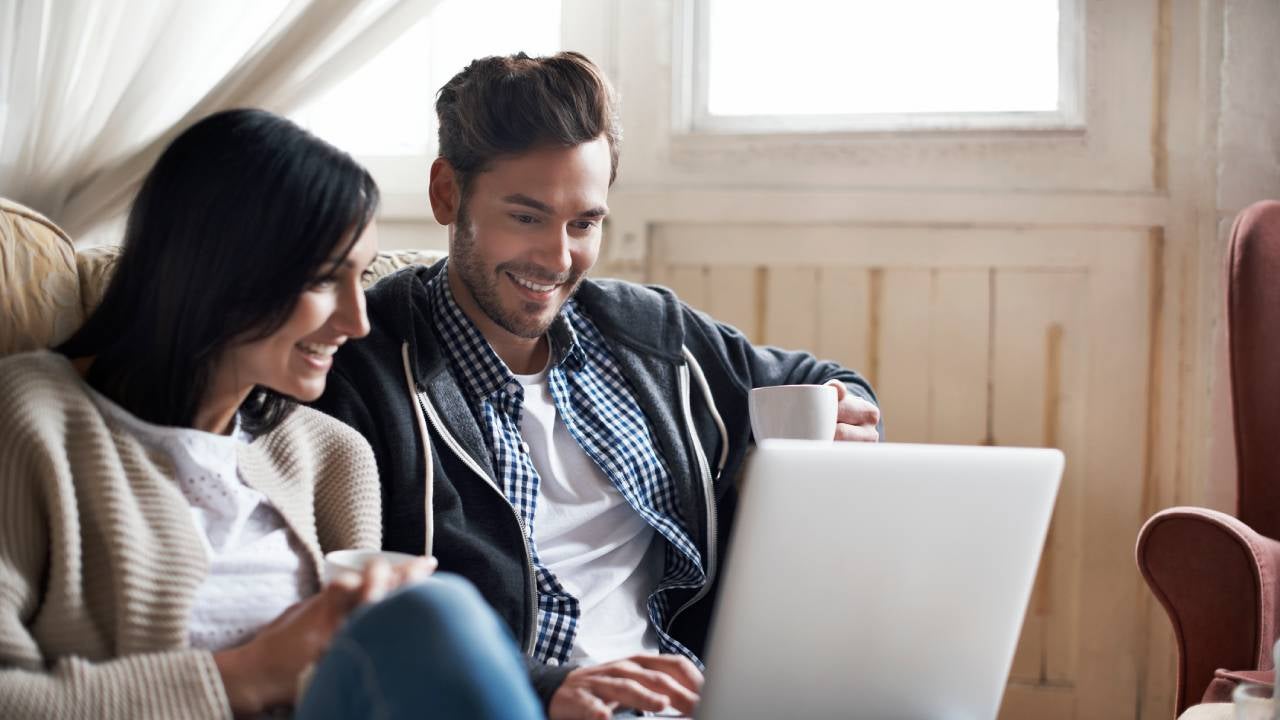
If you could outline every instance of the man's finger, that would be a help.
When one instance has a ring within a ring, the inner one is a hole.
[[[874,426],[862,426],[839,423],[837,425],[834,440],[839,441],[868,442],[879,442],[879,435]]]
[[[703,674],[692,661],[681,655],[668,654],[664,655],[638,655],[629,659],[643,668],[661,671],[680,682],[683,686],[696,693],[700,692],[704,681]]]
[[[700,698],[697,693],[663,670],[657,669],[649,669],[629,663],[624,665],[612,666],[608,668],[610,676],[634,680],[650,691],[666,697],[672,706],[683,713],[692,713]]]
[[[848,390],[844,383],[838,380],[833,379],[826,382],[825,384],[837,388],[837,401],[843,401],[848,394]]]
[[[584,717],[590,720],[609,720],[613,715],[613,711],[617,705],[613,703],[607,703],[596,697],[587,695]]]
[[[580,691],[583,712],[582,717],[591,720],[608,720],[612,717],[614,709],[617,707],[617,703],[607,702],[585,691]]]
[[[837,410],[837,418],[838,422],[854,425],[876,425],[880,419],[880,411],[873,403],[861,398],[850,396],[841,402]]]
[[[623,706],[637,710],[655,712],[667,709],[670,704],[667,696],[649,690],[636,681],[627,678],[599,675],[589,679],[589,687],[592,693],[602,700],[615,702]]]
[[[612,717],[614,706],[595,696],[585,688],[563,686],[554,695],[548,714],[549,720],[608,720]]]

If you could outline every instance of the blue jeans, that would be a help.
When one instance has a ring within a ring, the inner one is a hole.
[[[471,584],[459,576],[440,573],[421,583],[398,590],[377,603],[362,607],[352,614],[319,663],[294,717],[303,720],[437,718],[532,720],[545,717],[530,683],[526,666],[507,629]]]

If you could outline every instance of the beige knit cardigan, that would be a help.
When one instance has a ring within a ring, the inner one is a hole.
[[[208,565],[187,503],[174,481],[168,459],[147,450],[134,436],[99,412],[82,380],[63,356],[41,351],[0,359],[0,718],[230,718],[231,710],[211,653],[187,647],[187,625],[196,590],[208,573]],[[323,553],[337,548],[381,546],[380,494],[374,458],[366,440],[342,423],[308,408],[299,408],[275,430],[242,447],[237,459],[244,482],[263,493],[306,547],[307,559],[320,571]]]

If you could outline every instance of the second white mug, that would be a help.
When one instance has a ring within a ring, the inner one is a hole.
[[[773,439],[834,440],[838,406],[838,390],[831,385],[785,385],[751,389],[749,397],[750,422],[756,441]]]

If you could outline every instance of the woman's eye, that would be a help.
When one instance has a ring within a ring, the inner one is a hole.
[[[311,288],[314,290],[325,290],[333,288],[336,284],[336,278],[330,277],[322,278],[316,280],[311,283]]]

